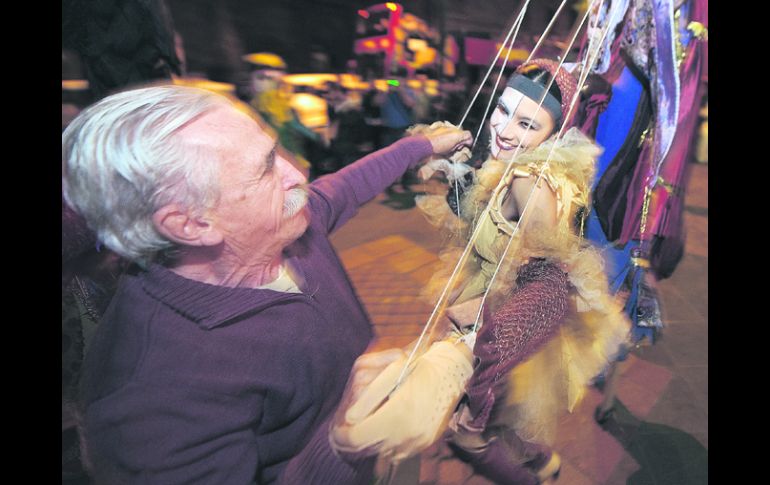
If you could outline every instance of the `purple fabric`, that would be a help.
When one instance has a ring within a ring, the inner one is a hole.
[[[605,111],[610,101],[611,95],[607,93],[596,93],[591,95],[585,103],[581,103],[581,120],[578,129],[583,133],[591,138],[595,137],[600,113]]]
[[[566,314],[568,306],[568,278],[558,265],[543,259],[535,259],[522,266],[519,270],[516,287],[494,313],[485,308],[484,323],[476,338],[474,353],[477,363],[466,389],[469,410],[472,417],[472,422],[459,426],[467,432],[480,433],[484,436],[495,436],[483,450],[466,450],[457,445],[452,446],[453,451],[463,460],[471,464],[475,472],[491,480],[495,483],[524,485],[540,483],[535,473],[548,463],[553,452],[546,446],[521,440],[512,429],[489,429],[488,423],[496,402],[506,391],[506,381],[503,377],[512,369],[535,352],[556,333]]]
[[[536,260],[521,266],[517,280],[517,286],[498,309],[493,312],[485,311],[484,322],[477,336],[473,354],[478,362],[466,388],[469,407],[473,420],[470,426],[483,430],[486,426],[497,398],[506,392],[504,376],[519,363],[531,355],[553,336],[567,311],[568,289],[568,276],[556,265],[545,260]]]
[[[706,41],[692,39],[687,47],[685,60],[680,67],[680,105],[676,134],[666,157],[661,166],[659,175],[667,182],[678,189],[670,194],[661,184],[655,187],[647,225],[647,234],[645,239],[649,239],[653,234],[668,238],[683,240],[681,215],[683,207],[692,143],[698,118],[698,107],[702,94],[703,85],[701,81],[706,60]],[[629,200],[620,240],[621,244],[639,238],[640,220],[643,201],[642,195],[650,166],[648,162],[638,164],[628,195]],[[708,6],[706,0],[697,0],[692,3],[691,20],[707,24]],[[651,155],[646,148],[638,159],[649,161]]]
[[[72,260],[85,253],[95,249],[97,241],[96,235],[89,229],[84,219],[69,207],[62,196],[62,262],[65,263]]]
[[[612,97],[612,85],[602,76],[598,74],[589,74],[586,79],[581,91],[578,103],[576,107],[577,112],[573,119],[573,125],[590,138],[595,138],[600,114],[606,110]]]
[[[536,485],[540,483],[535,473],[522,462],[520,458],[509,449],[504,441],[498,438],[491,442],[482,452],[472,452],[465,450],[454,444],[450,444],[453,451],[461,460],[471,465],[475,472],[497,484],[530,485]]]
[[[705,55],[706,41],[692,40],[685,59],[680,68],[680,104],[682,108],[679,113],[677,134],[660,173],[664,180],[680,188],[680,192],[671,194],[662,190],[660,204],[653,218],[655,234],[665,237],[674,237],[679,235],[681,225],[680,221],[684,196],[689,164],[693,146],[692,142],[696,132],[695,128],[699,119],[698,109],[703,93],[703,85],[701,81],[706,56]],[[691,20],[707,23],[707,1],[697,0],[692,5]]]
[[[374,197],[412,165],[432,153],[430,142],[425,137],[412,137],[368,156],[337,173],[319,179],[310,186],[311,223],[306,233],[286,250],[286,263],[297,274],[301,295],[265,290],[214,286],[187,279],[155,264],[146,271],[137,269],[125,274],[92,342],[84,367],[81,396],[87,454],[96,483],[188,484],[311,483],[357,483],[370,477],[370,463],[361,463],[362,470],[353,470],[329,449],[326,421],[335,410],[355,359],[365,350],[373,335],[371,324],[328,238],[329,233],[349,220],[361,205]]]
[[[329,428],[331,417],[318,427],[313,437],[297,456],[291,459],[276,483],[280,485],[313,484],[346,484],[371,485],[376,457],[366,457],[354,459],[347,457],[342,461],[329,444]]]
[[[653,180],[657,176],[660,164],[668,154],[676,132],[680,105],[680,91],[679,74],[676,63],[676,54],[674,46],[674,0],[652,0],[654,14],[655,32],[656,40],[653,52],[656,70],[651,81],[653,85],[652,90],[653,102],[656,107],[656,129],[654,137],[653,166]]]

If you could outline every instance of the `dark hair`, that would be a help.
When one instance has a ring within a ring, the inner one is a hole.
[[[532,66],[518,73],[541,85],[544,87],[548,85],[552,78],[551,73],[536,66]],[[554,81],[551,85],[548,92],[560,103],[562,102],[562,96],[558,84]]]

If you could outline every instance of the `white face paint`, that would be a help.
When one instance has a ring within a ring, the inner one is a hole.
[[[490,119],[490,150],[493,157],[503,160],[511,160],[517,149],[522,151],[537,146],[544,141],[552,134],[555,124],[553,117],[544,108],[538,108],[538,103],[522,93],[510,87],[506,87],[499,99],[497,106]]]
[[[524,95],[520,92],[511,88],[506,88],[498,100],[498,104],[490,120],[492,132],[491,147],[492,155],[498,159],[501,151],[498,141],[501,135],[507,128],[518,108]],[[497,114],[501,115],[496,118]]]

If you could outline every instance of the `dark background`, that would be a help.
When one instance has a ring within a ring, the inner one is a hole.
[[[244,67],[240,58],[243,54],[262,51],[274,52],[286,60],[289,72],[344,71],[346,61],[353,57],[353,40],[357,10],[382,2],[341,0],[165,0],[177,31],[182,36],[187,59],[188,72],[202,74],[215,81],[233,82],[238,80]],[[405,0],[400,2],[406,11],[422,18],[438,31],[488,34],[492,39],[504,36],[520,7],[520,0]],[[541,33],[560,4],[560,0],[537,0],[531,2],[521,33],[535,35]],[[570,0],[555,27],[556,32],[566,33],[571,27],[576,15],[573,6],[578,2]],[[312,59],[312,52],[324,52],[328,58],[327,67]]]

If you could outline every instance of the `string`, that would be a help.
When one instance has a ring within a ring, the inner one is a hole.
[[[488,70],[480,84],[463,116],[458,124],[459,127],[462,127],[470,111],[488,78],[493,69],[510,37],[513,33],[521,19],[523,19],[523,14],[526,10],[530,1],[531,0],[527,0],[521,9],[508,32]]]
[[[546,27],[543,33],[538,39],[535,46],[534,46],[527,59],[527,62],[532,60],[534,54],[540,46],[542,42],[550,32],[551,29],[556,19],[560,13],[565,4],[566,4],[567,0],[563,0],[558,9],[557,9],[548,25]]]
[[[414,347],[410,353],[394,386],[394,390],[400,385],[407,369],[417,351],[439,310],[445,306],[445,298],[449,289],[453,285],[459,270],[467,259],[471,245],[469,243],[465,249],[453,271],[436,304]],[[470,111],[494,67],[510,39],[512,46],[515,39],[527,8],[531,0],[527,0],[520,10],[506,36],[502,44],[477,90],[471,102],[465,112],[458,126],[462,127]],[[457,179],[455,179],[455,188],[458,211],[459,213],[459,191],[457,185]],[[477,227],[470,239],[475,240],[478,230]],[[506,57],[506,64],[510,52],[510,48]],[[476,142],[474,139],[474,146]]]
[[[444,310],[447,303],[446,298],[450,288],[453,288],[460,269],[464,266],[473,247],[480,231],[482,225],[476,225],[472,234],[440,295],[440,296],[414,347],[410,353],[394,386],[393,391],[400,385],[409,366],[425,336],[428,330],[435,322],[436,315]],[[507,39],[513,34],[517,25],[520,24],[529,1],[528,0],[522,8],[506,38]],[[556,79],[552,77],[539,102],[535,117],[540,110],[546,94]],[[585,20],[585,14],[580,25],[574,32],[570,43],[565,52],[569,52]],[[512,162],[506,169],[505,173],[494,192],[498,192],[506,177],[513,165]],[[481,214],[481,221],[487,215],[491,207],[491,199]],[[504,43],[501,49],[492,64],[485,77],[484,83],[499,56],[506,44]],[[518,145],[511,160],[515,160],[522,146]],[[565,56],[561,56],[563,57],[559,64],[559,68],[561,68]],[[525,136],[531,127],[530,124],[525,131]],[[477,91],[474,101],[479,93]],[[542,176],[542,171],[538,179]],[[553,23],[552,21],[547,28]],[[592,3],[597,0],[592,0]]]
[[[514,238],[523,222],[536,188],[541,181],[544,173],[547,169],[557,143],[561,137],[569,119],[576,101],[579,97],[581,90],[586,78],[581,71],[581,76],[576,90],[570,102],[570,106],[559,130],[551,145],[549,152],[534,184],[529,193],[519,217],[520,223],[515,226],[501,257],[483,295],[474,323],[472,333],[477,331],[485,302]],[[588,16],[591,8],[596,0],[592,0],[589,8],[583,16],[579,25],[573,34],[564,54],[560,60],[556,70],[557,75],[563,64],[567,54],[571,49]],[[541,109],[544,100],[556,77],[552,76],[541,98],[534,116],[535,118]],[[513,160],[506,169],[495,193],[500,189],[500,185],[506,183],[507,176],[513,168]],[[514,160],[519,151],[519,146],[514,153]],[[525,132],[525,137],[530,128],[529,125]],[[495,199],[491,198],[490,203]]]

